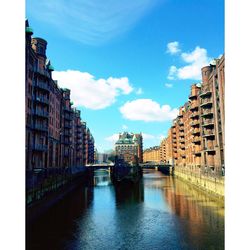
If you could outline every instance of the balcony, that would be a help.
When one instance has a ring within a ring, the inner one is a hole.
[[[45,91],[50,91],[50,89],[48,83],[39,81],[37,82],[33,85],[37,88],[41,89]]]
[[[39,144],[35,144],[32,146],[32,150],[39,151],[46,151],[48,149],[47,145]]]
[[[65,129],[63,135],[66,136],[71,136],[72,134],[72,133],[69,129]]]
[[[193,155],[197,156],[201,156],[201,152],[199,151],[197,151],[193,153],[195,154]]]
[[[43,76],[45,76],[49,78],[51,78],[50,74],[45,70],[43,69],[38,68],[40,67],[36,67],[35,69],[34,67],[34,72]]]
[[[211,131],[204,131],[203,136],[204,137],[214,137],[215,135],[214,130],[209,130]]]
[[[70,123],[64,123],[64,128],[66,128],[71,129],[72,128],[72,124]]]
[[[201,107],[212,106],[212,98],[205,98],[201,100],[200,108]]]
[[[201,92],[202,93],[198,96],[203,97],[210,96],[212,92],[209,90]]]
[[[202,126],[205,127],[213,127],[214,126],[214,122],[213,119],[205,119],[204,121],[203,119],[203,123]]]
[[[35,124],[33,127],[33,129],[41,131],[48,132],[48,125],[46,124]]]
[[[179,125],[182,126],[180,125],[184,125],[184,123],[182,119],[179,120]]]
[[[200,123],[199,120],[195,120],[191,122],[190,121],[190,126],[193,127],[199,126]]]
[[[193,118],[198,118],[199,117],[199,113],[197,112],[193,112],[190,116],[190,118],[195,119]]]
[[[64,138],[64,136],[61,141],[61,143],[67,145],[71,145],[72,144],[70,139],[68,137]]]
[[[73,111],[70,107],[64,106],[63,109],[66,113],[67,112],[72,113]]]
[[[213,116],[213,112],[212,109],[207,109],[202,111],[204,112],[200,115],[203,117],[206,117]]]
[[[44,104],[49,105],[49,99],[47,97],[43,96],[36,96],[32,95],[32,100],[34,100],[36,102]]]
[[[204,151],[207,152],[215,152],[215,150],[213,146],[209,147],[204,147]]]
[[[196,135],[200,134],[200,130],[199,129],[195,129],[192,131],[192,135]]]
[[[179,137],[184,137],[185,135],[182,131],[179,135]],[[184,131],[184,130],[183,129],[183,131]]]
[[[198,93],[192,92],[191,93],[189,96],[189,98],[190,100],[197,99],[198,95],[196,94]]]
[[[66,120],[67,120],[71,121],[73,118],[71,114],[67,113],[65,113],[64,118]]]
[[[196,101],[192,103],[190,108],[191,112],[193,110],[197,110],[199,106],[198,107],[198,102]]]
[[[191,141],[195,144],[200,144],[201,142],[201,138],[199,136],[195,136],[194,138],[193,136],[193,141]]]
[[[184,126],[181,126],[179,129],[180,132],[183,132],[184,130]]]
[[[49,112],[42,110],[36,109],[32,109],[32,114],[38,116],[46,118],[48,118],[49,114]]]

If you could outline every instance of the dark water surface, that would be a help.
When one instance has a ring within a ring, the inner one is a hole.
[[[95,173],[95,187],[79,187],[52,208],[35,223],[27,228],[27,249],[37,249],[50,250],[63,249],[67,250],[90,249],[145,249],[180,249],[201,250],[224,249],[224,209],[222,205],[215,202],[189,185],[171,176],[166,176],[155,170],[146,171],[141,182],[133,187],[129,186],[114,187],[110,182],[108,172],[100,170]]]

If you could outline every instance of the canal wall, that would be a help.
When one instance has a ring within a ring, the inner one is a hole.
[[[85,168],[74,168],[66,171],[53,172],[50,168],[49,173],[33,173],[32,176],[26,174],[26,222],[31,223],[41,216],[45,212],[77,187],[82,184],[83,185],[89,185],[93,179],[93,170]]]
[[[191,171],[184,169],[175,167],[174,170],[174,176],[175,176],[197,188],[201,190],[220,201],[224,202],[224,177],[222,176],[210,176],[208,175],[195,173]]]

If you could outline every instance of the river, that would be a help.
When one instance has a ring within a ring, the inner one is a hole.
[[[224,249],[224,211],[223,204],[220,204],[196,189],[173,176],[166,176],[155,170],[145,170],[141,182],[133,186],[121,186],[115,187],[111,184],[108,171],[102,170],[95,171],[94,187],[88,187],[80,186],[51,208],[34,223],[27,227],[26,249],[32,249],[55,250],[59,249],[66,250],[91,249],[95,250],[102,249],[124,249],[146,249],[193,250],[205,250]]]

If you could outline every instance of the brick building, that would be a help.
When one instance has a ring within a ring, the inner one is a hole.
[[[161,161],[161,157],[160,148],[159,146],[153,146],[155,147],[151,147],[145,150],[144,149],[143,155],[144,163],[148,162],[152,162],[159,163]]]
[[[208,66],[201,68],[202,78],[202,83],[192,85],[189,97],[189,101],[180,107],[178,116],[173,121],[172,127],[168,130],[168,135],[161,143],[161,160],[168,163],[170,159],[174,165],[178,167],[187,167],[194,172],[212,172],[218,174],[224,173],[224,139],[225,129],[224,92],[225,85],[224,66],[224,54],[220,59],[216,59]]]
[[[82,124],[80,117],[80,111],[72,108],[73,103],[70,100],[70,90],[60,88],[55,80],[52,79],[52,72],[54,69],[46,55],[47,43],[43,38],[32,38],[33,32],[29,24],[28,20],[26,20],[25,30],[26,36],[25,59],[26,61],[25,76],[26,134],[25,138],[26,144],[25,148],[26,152],[26,169],[31,170],[37,168],[83,166],[87,157],[85,154],[85,143],[90,144],[88,154],[89,161],[92,161],[92,153],[94,142],[93,136],[91,134],[89,141],[86,142],[84,134],[86,129],[86,123]],[[80,130],[81,137],[76,137]]]
[[[115,147],[116,155],[121,156],[123,157],[125,161],[129,162],[134,161],[134,156],[138,157],[139,164],[140,163],[142,163],[143,159],[143,141],[142,134],[137,134],[125,132],[119,134],[119,138],[117,142],[115,143]]]

